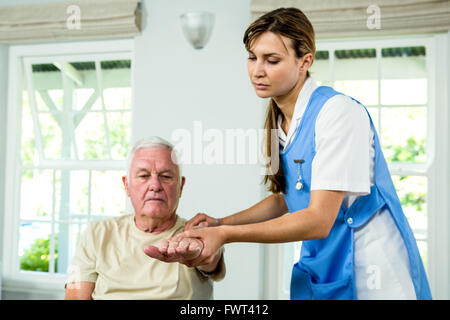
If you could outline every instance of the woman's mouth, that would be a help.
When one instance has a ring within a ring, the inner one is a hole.
[[[267,85],[259,83],[254,83],[255,88],[259,90],[263,90],[268,88],[270,86],[268,85]]]

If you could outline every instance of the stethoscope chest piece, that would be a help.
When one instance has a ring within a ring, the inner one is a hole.
[[[301,173],[301,164],[304,163],[304,160],[300,159],[298,160],[293,160],[295,161],[293,162],[298,164],[298,178],[295,186],[296,190],[300,190],[303,189],[303,185],[301,181],[302,180]]]

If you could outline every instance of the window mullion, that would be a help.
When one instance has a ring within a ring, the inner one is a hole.
[[[377,77],[377,92],[378,98],[377,96],[378,102],[377,106],[378,114],[378,134],[381,140],[382,132],[382,127],[381,114],[382,116],[381,109],[381,79],[382,75],[381,66],[381,47],[377,47],[376,50],[376,57]]]
[[[33,81],[32,74],[32,67],[30,63],[24,58],[25,72],[27,87],[29,98],[30,108],[33,121],[35,135],[36,147],[37,147],[39,163],[42,163],[45,158],[43,146],[43,141],[39,121],[36,101],[35,97]]]
[[[104,124],[105,136],[106,140],[109,159],[112,159],[111,152],[111,147],[109,134],[108,123],[105,104],[104,101],[103,83],[102,78],[102,73],[101,66],[100,62],[97,59],[95,62],[95,66],[97,78],[97,82],[98,88],[100,95],[101,103],[104,119]]]
[[[92,182],[92,170],[89,170],[88,177],[88,218],[88,222],[91,221],[91,200]]]
[[[75,159],[79,159],[77,147],[75,143],[75,133],[73,123],[73,116],[72,112],[73,102],[73,89],[69,87],[68,82],[68,78],[66,72],[65,64],[61,62],[61,67],[63,84],[64,110],[63,114],[65,115],[64,119],[66,120],[61,123],[66,123],[67,128],[61,128],[61,131],[67,130],[68,134],[70,137],[70,144],[74,147],[74,151]],[[70,153],[71,146],[68,146],[69,150],[69,155]]]

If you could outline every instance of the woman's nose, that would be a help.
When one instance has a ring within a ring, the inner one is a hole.
[[[254,77],[263,77],[265,74],[264,66],[262,62],[256,61],[253,72]]]

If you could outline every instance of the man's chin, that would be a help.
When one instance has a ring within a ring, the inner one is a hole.
[[[168,208],[164,207],[156,206],[146,206],[146,208],[145,208],[140,212],[141,216],[145,216],[151,218],[159,218],[166,217],[170,215]]]

